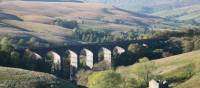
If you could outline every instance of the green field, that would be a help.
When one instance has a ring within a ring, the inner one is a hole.
[[[156,69],[152,71],[161,76],[160,80],[165,80],[172,81],[172,83],[170,83],[170,86],[173,88],[199,88],[200,84],[200,68],[199,70],[200,64],[200,51],[195,51],[193,52],[187,53],[175,56],[167,57],[168,58],[163,58],[158,60],[152,61],[156,67]],[[125,76],[130,77],[137,78],[135,79],[139,80],[142,78],[138,76],[138,71],[139,73],[141,69],[145,63],[138,63],[128,67],[121,67],[117,69],[117,73],[118,72]],[[185,75],[188,71],[192,73],[192,76],[184,79]],[[174,79],[176,80],[171,80]],[[180,80],[183,79],[185,80]]]
[[[45,73],[30,71],[21,69],[13,68],[4,67],[0,67],[0,88],[50,88],[54,87],[59,88],[77,88],[74,85],[69,82],[58,78],[52,75]]]

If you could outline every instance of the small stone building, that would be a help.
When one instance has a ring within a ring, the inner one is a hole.
[[[147,88],[168,88],[168,86],[167,81],[162,81],[164,82],[154,80],[150,80],[152,81],[149,81],[149,87]]]

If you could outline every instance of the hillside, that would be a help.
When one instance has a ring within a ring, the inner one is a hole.
[[[28,21],[42,23],[48,24],[52,23],[52,20],[59,17],[64,19],[73,20],[77,20],[80,22],[84,21],[84,24],[80,24],[82,28],[83,27],[87,27],[98,28],[116,30],[121,30],[126,29],[128,30],[136,28],[150,28],[152,25],[157,24],[157,26],[160,26],[160,28],[176,28],[176,26],[180,26],[178,27],[184,26],[182,25],[177,24],[174,22],[168,22],[161,18],[152,16],[144,15],[128,11],[113,7],[109,5],[89,3],[84,3],[64,2],[61,3],[57,2],[43,2],[21,1],[17,1],[15,2],[5,2],[1,3],[0,8],[4,13],[11,14],[16,16],[24,20],[24,21]],[[48,10],[43,11],[43,10],[48,8]],[[177,25],[175,26],[172,25]]]
[[[151,71],[156,74],[159,74],[161,77],[161,79],[167,80],[172,88],[199,88],[200,84],[200,72],[199,68],[200,64],[200,51],[196,51],[192,52],[179,55],[169,57],[160,59],[158,60],[154,60],[153,63],[156,67],[156,69],[152,70]],[[139,80],[141,77],[138,78],[138,74],[141,70],[143,67],[145,63],[138,63],[128,67],[121,67],[117,69],[117,72],[121,73],[122,75],[125,74],[124,76],[131,77],[133,77]],[[186,77],[186,73],[187,74],[190,73],[193,75],[190,77]],[[148,63],[147,61],[146,63]]]
[[[7,1],[39,1],[52,2],[81,2],[83,1],[75,0],[0,0],[0,2]]]
[[[195,5],[200,3],[200,1],[198,0],[158,0],[160,1],[156,0],[125,0],[127,1],[121,0],[8,0],[11,1],[40,1],[57,2],[84,2],[89,3],[87,2],[98,3],[103,3],[108,4],[124,9],[131,11],[143,13],[152,13],[161,11],[166,10],[171,10],[173,9],[185,7]],[[1,1],[9,1],[7,0],[0,0]]]
[[[112,32],[125,32],[136,29],[146,29],[144,30],[153,29],[158,29],[169,30],[182,29],[196,27],[196,26],[190,24],[186,24],[182,22],[169,20],[160,17],[141,14],[122,9],[109,5],[97,3],[91,3],[69,2],[63,2],[57,1],[53,2],[48,0],[44,2],[44,0],[39,0],[24,1],[19,0],[15,1],[5,1],[0,3],[0,37],[5,36],[17,39],[24,38],[27,42],[32,37],[34,37],[41,41],[45,43],[49,43],[52,45],[58,45],[63,46],[61,45],[79,44],[83,42],[81,41],[74,40],[72,36],[76,28],[77,29],[87,29],[102,30]],[[76,21],[78,26],[79,27],[73,28],[69,28],[54,24],[57,19],[65,20],[70,21]],[[48,44],[43,44],[43,46],[48,47]]]
[[[162,11],[155,13],[151,14],[154,15],[162,17],[166,17],[167,18],[180,20],[187,21],[193,21],[200,22],[200,18],[199,20],[200,14],[199,16],[200,12],[200,4],[196,4],[198,5],[194,5],[180,8],[171,10]]]
[[[54,87],[59,88],[77,88],[74,85],[69,82],[65,81],[54,76],[46,73],[35,72],[26,70],[19,69],[15,68],[1,67],[0,68],[0,88],[50,88]]]
[[[200,3],[200,1],[198,0],[158,0],[160,1],[156,0],[124,0],[126,1],[122,0],[84,0],[82,1],[89,2],[99,2],[109,4],[111,4],[117,7],[118,7],[132,11],[134,11],[144,13],[149,13],[165,10],[173,9],[181,7],[188,6],[195,4]]]
[[[72,31],[71,29],[65,28],[58,26],[45,23],[45,22],[49,22],[49,21],[48,17],[42,16],[37,16],[27,17],[31,19],[28,20],[36,20],[34,21],[28,21],[20,16],[17,15],[21,15],[16,12],[16,14],[15,14],[15,10],[13,10],[14,13],[4,12],[3,9],[1,9],[0,14],[0,37],[5,36],[17,39],[21,38],[26,39],[30,38],[31,37],[35,37],[44,42],[46,42],[51,43],[56,45],[69,44],[79,44],[80,42],[71,39]],[[4,3],[3,1],[1,4],[0,2],[0,8],[3,2]],[[44,22],[38,22],[40,21],[46,21]],[[15,8],[15,7],[16,6],[12,7]],[[49,18],[51,19],[50,16]],[[17,0],[16,2],[18,2]],[[21,11],[23,11],[22,9]],[[20,13],[20,10],[19,11]]]
[[[172,20],[177,20],[184,21],[185,23],[197,25],[199,26],[200,25],[199,12],[200,11],[199,9],[200,1],[198,0],[158,0],[125,0],[127,1],[121,0],[108,0],[110,1],[104,0],[82,0],[85,2],[94,2],[110,4],[115,6],[121,8],[131,11],[134,11],[139,13],[143,13],[155,16],[158,16]]]
[[[83,42],[72,39],[72,36],[74,29],[72,29],[53,24],[56,19],[69,20],[75,20],[78,24],[80,29],[93,29],[97,30],[120,31],[129,31],[135,29],[163,29],[171,30],[172,29],[181,29],[195,27],[195,26],[181,22],[163,19],[163,18],[155,16],[151,16],[128,11],[110,5],[95,3],[88,3],[66,2],[53,2],[41,0],[37,1],[9,1],[1,2],[0,5],[0,33],[1,36],[7,36],[13,38],[22,38],[27,39],[30,37],[36,37],[41,41],[50,43],[56,45],[60,45],[79,44]]]

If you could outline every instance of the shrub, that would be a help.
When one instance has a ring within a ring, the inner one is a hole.
[[[124,85],[120,84],[124,81],[123,80],[122,76],[118,73],[116,73],[112,71],[104,71],[100,72],[94,73],[90,76],[89,77],[88,87],[91,88],[120,88]]]
[[[128,46],[128,50],[129,52],[137,54],[143,52],[143,48],[144,49],[141,45],[137,44],[131,44]]]
[[[75,28],[79,28],[77,21],[73,20],[65,20],[58,18],[54,20],[53,24],[56,25],[61,26],[67,28],[74,29]]]

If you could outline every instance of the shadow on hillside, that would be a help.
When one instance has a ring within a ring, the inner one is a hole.
[[[140,17],[155,18],[158,18],[163,19],[161,17],[153,16],[151,16],[147,15],[134,12],[123,9],[115,7],[114,8],[120,11],[126,12],[132,15]]]
[[[13,20],[24,21],[22,19],[14,15],[6,13],[0,12],[0,20],[4,20],[4,19],[9,20]]]

